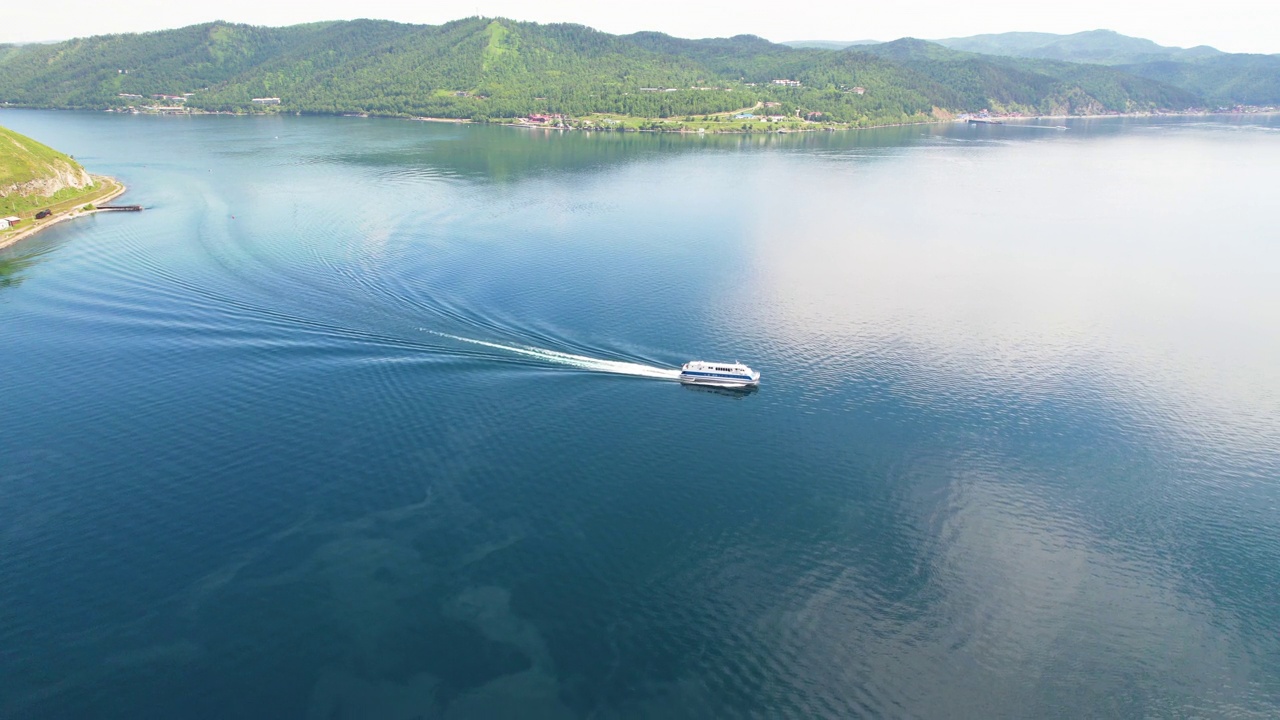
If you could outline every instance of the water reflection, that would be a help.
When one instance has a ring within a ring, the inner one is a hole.
[[[850,151],[895,148],[918,142],[928,133],[920,127],[887,128],[873,132],[820,132],[781,134],[697,134],[593,132],[556,132],[492,126],[443,126],[426,122],[408,132],[396,121],[380,121],[347,129],[362,141],[308,155],[305,162],[341,163],[389,170],[394,178],[456,175],[486,182],[508,183],[536,174],[594,171],[659,158],[668,159],[687,154],[753,151],[806,152]]]
[[[8,248],[0,249],[0,290],[19,287],[26,278],[26,272],[45,259],[45,257],[57,249],[66,240],[47,240],[37,237],[26,239]]]
[[[963,716],[1275,714],[1280,541],[1275,510],[1280,343],[1269,197],[1280,155],[1254,132],[1121,123],[1059,132],[946,126],[796,137],[540,136],[505,129],[324,118],[143,118],[31,113],[22,131],[72,151],[91,146],[153,211],[74,227],[75,250],[42,265],[32,244],[11,250],[3,313],[7,411],[0,414],[0,436],[19,449],[0,462],[0,573],[15,590],[0,617],[0,676],[13,679],[0,713],[57,717],[163,715],[242,716],[499,716],[503,713],[613,717],[822,716]],[[762,391],[687,386],[552,369],[527,354],[669,368],[693,355],[741,356],[767,373]],[[716,444],[684,442],[686,432],[714,433]]]
[[[737,387],[719,387],[686,383],[681,383],[681,387],[691,392],[704,393],[739,399],[753,395],[759,391],[759,386]]]

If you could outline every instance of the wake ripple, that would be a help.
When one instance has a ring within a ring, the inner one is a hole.
[[[567,366],[589,371],[666,380],[679,380],[680,370],[672,369],[632,362],[603,359],[526,346],[509,345],[470,338],[424,329],[425,331],[438,336],[461,342],[473,344],[526,356],[554,365]]]

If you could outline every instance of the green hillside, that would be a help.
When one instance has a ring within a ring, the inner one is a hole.
[[[780,44],[796,48],[815,48],[833,50],[842,50],[861,45],[873,45],[882,43],[884,41],[873,40],[839,41],[817,40],[800,40],[796,41],[784,41]]]
[[[1050,114],[1093,114],[1111,111],[1131,112],[1155,108],[1184,108],[1201,102],[1199,96],[1172,86],[1103,66],[1026,58],[996,57],[958,51],[923,40],[904,39],[859,50],[890,59],[935,81],[946,95],[949,106],[973,107],[984,102],[994,110]]]
[[[0,194],[7,194],[5,189],[18,185],[23,185],[33,181],[51,177],[68,169],[72,169],[78,172],[83,169],[72,158],[38,142],[4,127],[0,127]]]
[[[839,50],[789,47],[752,36],[688,41],[653,32],[616,36],[578,25],[529,23],[471,17],[435,27],[366,20],[265,28],[217,22],[154,33],[102,36],[45,45],[0,48],[0,102],[31,107],[102,109],[136,104],[158,94],[187,96],[187,107],[215,111],[263,110],[252,98],[280,97],[279,111],[496,119],[541,112],[585,116],[604,112],[640,118],[729,119],[718,115],[774,103],[768,113],[789,117],[819,112],[825,121],[861,126],[926,120],[939,113],[1001,108],[1038,112],[1093,112],[1183,108],[1200,103],[1198,95],[1112,69],[1086,69],[1070,64],[961,54],[917,40]],[[776,85],[779,79],[798,81],[799,85]]]
[[[1232,105],[1238,103],[1252,105],[1280,105],[1280,55],[1223,54],[1215,56],[1183,61],[1168,60],[1118,66],[1123,71],[1180,87],[1203,97],[1212,105]]]
[[[67,204],[75,204],[80,198],[97,195],[98,188],[91,177],[74,159],[34,140],[0,126],[0,216],[16,215],[26,218],[39,209]]]
[[[1109,30],[1095,30],[1066,35],[1047,33],[1013,32],[936,40],[938,44],[959,50],[976,53],[1057,60],[1072,62],[1116,65],[1165,60],[1188,60],[1225,54],[1205,45],[1189,49],[1162,46],[1150,40],[1128,36]]]
[[[1201,98],[1209,105],[1280,105],[1280,55],[1231,54],[1206,46],[1183,48],[1161,46],[1149,40],[1126,36],[1109,30],[1096,30],[1068,35],[1044,33],[1008,33],[944,39],[935,42],[953,49],[989,55],[1107,65],[1127,74],[1146,78],[1177,87]]]
[[[1042,57],[1075,62],[1088,62],[1113,65],[1118,65],[1142,60],[1151,61],[1160,59],[1191,60],[1218,56],[1227,54],[1210,46],[1200,45],[1188,48],[1162,46],[1150,40],[1127,36],[1108,30],[1097,30],[1071,35],[1044,48]]]

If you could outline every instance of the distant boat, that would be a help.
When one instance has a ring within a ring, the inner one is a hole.
[[[741,363],[712,362],[704,361],[690,361],[683,365],[678,379],[683,383],[733,388],[749,387],[759,385],[760,373]]]

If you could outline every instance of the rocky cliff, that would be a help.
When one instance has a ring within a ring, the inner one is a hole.
[[[13,196],[32,197],[48,197],[67,188],[84,188],[93,184],[91,176],[72,158],[13,131],[0,127],[0,199]]]

